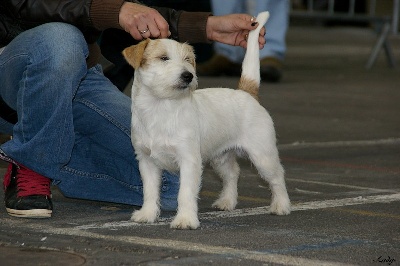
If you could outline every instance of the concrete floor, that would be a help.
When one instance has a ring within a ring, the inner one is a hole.
[[[68,199],[53,188],[55,210],[51,219],[31,220],[12,218],[7,215],[4,206],[0,206],[0,265],[302,265],[400,265],[400,69],[388,69],[383,52],[371,70],[366,70],[364,66],[376,37],[370,30],[359,28],[323,27],[291,27],[288,34],[288,50],[282,82],[277,84],[263,83],[260,92],[261,102],[269,111],[275,122],[281,158],[286,171],[287,186],[294,210],[289,216],[272,216],[265,213],[270,197],[267,187],[257,176],[255,169],[246,161],[239,161],[242,167],[237,210],[230,212],[215,211],[211,206],[218,194],[220,183],[212,171],[206,167],[199,206],[201,226],[198,230],[184,231],[170,229],[168,224],[174,213],[162,213],[159,223],[141,226],[129,221],[133,206]],[[236,88],[237,78],[200,78],[200,87],[219,86]],[[391,39],[396,59],[400,62],[400,39]],[[0,164],[2,175],[5,171],[5,164]]]

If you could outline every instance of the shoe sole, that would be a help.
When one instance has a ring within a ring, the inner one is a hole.
[[[22,210],[18,210],[6,208],[7,211],[10,216],[24,218],[50,218],[52,214],[52,210],[42,209]]]

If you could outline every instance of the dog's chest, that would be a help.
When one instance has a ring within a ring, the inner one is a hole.
[[[139,143],[138,148],[153,160],[160,168],[165,169],[171,171],[176,171],[179,167],[177,163],[178,159],[178,154],[176,145],[176,141],[172,139],[166,138],[166,136],[152,136],[147,137],[143,137]]]
[[[183,156],[182,151],[187,150],[189,146],[193,144],[193,138],[197,135],[193,132],[191,127],[187,127],[186,115],[182,116],[170,110],[169,112],[159,113],[156,115],[142,114],[134,113],[132,117],[132,130],[133,142],[136,152],[149,157],[161,168],[170,171],[175,171],[179,169],[179,162]]]

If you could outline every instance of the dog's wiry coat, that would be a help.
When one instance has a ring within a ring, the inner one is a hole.
[[[258,15],[259,27],[249,34],[248,47],[244,61],[242,75],[238,90],[223,88],[212,88],[197,90],[197,78],[195,72],[195,57],[191,46],[170,40],[147,40],[137,45],[125,49],[123,53],[127,60],[135,69],[134,82],[132,86],[132,142],[136,151],[144,189],[144,202],[141,209],[133,213],[132,220],[139,222],[154,222],[160,213],[159,192],[162,169],[180,173],[180,187],[178,195],[178,208],[177,213],[170,226],[174,228],[193,229],[199,227],[197,200],[200,188],[203,162],[210,161],[213,167],[223,180],[222,192],[213,205],[222,210],[233,210],[237,202],[237,182],[240,170],[236,158],[237,151],[247,154],[263,179],[269,183],[272,194],[270,213],[282,215],[290,213],[290,203],[284,180],[284,172],[279,159],[273,122],[268,113],[256,100],[260,82],[258,41],[259,31],[268,18],[268,12]]]

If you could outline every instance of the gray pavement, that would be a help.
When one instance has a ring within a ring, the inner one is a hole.
[[[170,229],[168,224],[175,213],[163,212],[157,224],[141,225],[129,221],[133,206],[69,199],[53,189],[55,210],[51,219],[31,220],[12,218],[7,215],[4,206],[0,206],[0,265],[257,265],[400,265],[400,69],[388,69],[383,52],[371,70],[366,70],[364,66],[376,37],[369,29],[349,28],[293,27],[288,32],[288,53],[282,82],[277,84],[263,83],[260,92],[261,102],[269,111],[275,122],[282,162],[286,170],[287,186],[294,210],[289,216],[272,216],[265,213],[270,201],[270,194],[265,183],[258,178],[255,169],[245,160],[239,161],[242,169],[239,185],[239,202],[236,210],[231,212],[215,211],[210,205],[218,196],[220,182],[207,166],[205,172],[199,207],[201,226],[198,230],[183,231]],[[200,87],[235,87],[239,79],[226,77],[210,78],[200,77]],[[400,62],[400,40],[393,38],[392,44],[396,58]],[[6,165],[1,163],[0,174],[4,174]]]

